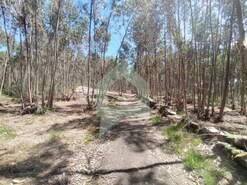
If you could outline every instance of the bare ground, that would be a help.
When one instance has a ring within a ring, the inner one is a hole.
[[[154,114],[147,109],[131,95],[125,95],[122,97],[116,96],[115,100],[103,109],[104,115],[100,122],[94,112],[83,112],[85,105],[84,100],[80,99],[70,102],[57,102],[55,109],[42,116],[30,115],[20,115],[18,111],[18,105],[3,103],[0,109],[0,123],[8,126],[17,136],[13,139],[0,139],[0,184],[6,185],[11,184],[70,184],[72,185],[83,184],[148,184],[162,185],[167,184],[172,185],[179,184],[197,184],[195,175],[191,172],[186,171],[181,159],[170,151],[167,142],[159,128],[150,124],[150,118]],[[108,122],[110,126],[103,133],[101,137],[96,137],[92,140],[91,135],[92,131],[100,124],[104,129]],[[210,154],[212,150],[208,149]],[[88,140],[92,142],[84,142]]]

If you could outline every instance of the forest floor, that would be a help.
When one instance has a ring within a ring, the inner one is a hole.
[[[169,121],[159,126],[152,124],[150,118],[157,116],[156,112],[148,109],[131,94],[125,94],[120,97],[113,93],[114,100],[107,106],[98,111],[104,117],[100,119],[97,118],[96,111],[82,111],[87,106],[83,97],[79,97],[76,101],[64,102],[56,102],[54,111],[50,111],[43,115],[21,115],[19,105],[13,103],[7,98],[0,98],[0,184],[4,185],[13,184],[70,184],[74,185],[81,184],[127,184],[149,184],[162,185],[166,184],[173,185],[198,184],[198,179],[194,173],[185,169],[183,159],[177,155],[173,153],[168,145],[168,141],[162,130],[169,125]],[[233,184],[241,184],[241,179],[245,178],[246,173],[236,175],[234,169],[228,172],[228,177],[220,184],[228,184],[229,181]],[[202,144],[207,153],[213,153],[212,144]],[[245,130],[245,125],[241,122],[245,119],[239,117],[240,122],[230,128],[237,128],[244,125],[241,131]],[[234,116],[229,116],[229,119],[235,119]],[[98,131],[102,136],[97,136]],[[225,121],[231,123],[232,121]]]

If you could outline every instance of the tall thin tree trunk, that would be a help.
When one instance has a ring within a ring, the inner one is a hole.
[[[90,97],[90,80],[91,82],[90,75],[90,70],[91,54],[91,32],[92,26],[93,10],[94,0],[91,0],[90,9],[89,27],[88,46],[88,56],[87,71],[88,76],[87,83],[87,103],[89,108],[91,108]]]
[[[7,56],[5,61],[3,73],[1,85],[0,90],[0,96],[2,93],[5,81],[7,68],[8,62],[10,59],[10,44],[9,35],[8,35],[6,23],[5,10],[3,2],[1,4],[2,15],[3,17],[4,29],[6,38],[7,48]]]
[[[49,92],[48,107],[48,108],[52,109],[53,107],[53,103],[55,87],[55,76],[57,68],[58,58],[58,35],[60,20],[61,8],[62,4],[62,0],[59,0],[58,3],[58,11],[57,15],[56,26],[54,36],[54,62],[52,63],[51,80],[50,88]]]
[[[245,34],[243,18],[243,13],[241,4],[240,0],[234,0],[235,5],[236,7],[237,13],[238,25],[239,31],[240,49],[241,56],[242,70],[243,75],[242,76],[242,82],[241,99],[241,112],[244,114],[246,114],[245,101],[245,90],[247,75],[247,47],[244,42],[245,42],[246,38],[245,39]]]
[[[31,55],[30,55],[31,53],[29,49],[28,33],[27,28],[28,27],[27,22],[27,10],[26,8],[28,7],[27,0],[25,0],[23,5],[24,15],[24,28],[25,38],[26,54],[26,63],[27,69],[28,85],[28,91],[29,99],[29,103],[32,104],[32,94],[31,77]],[[31,41],[30,44],[31,46]],[[31,33],[30,34],[31,36]]]
[[[225,75],[224,90],[222,99],[221,104],[219,115],[217,119],[217,121],[222,121],[224,113],[224,111],[226,100],[228,94],[229,78],[230,65],[231,49],[232,38],[233,32],[232,34],[233,26],[233,21],[234,9],[234,5],[233,5],[230,25],[230,31],[227,53],[227,58],[226,71]]]

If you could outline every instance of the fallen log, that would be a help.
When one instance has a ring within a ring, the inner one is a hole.
[[[194,122],[189,122],[189,123],[185,125],[185,128],[190,131],[196,133],[202,134],[207,137],[212,137],[217,138],[217,142],[215,146],[223,148],[230,153],[234,160],[236,162],[243,167],[247,169],[247,151],[246,153],[247,147],[247,136],[235,135],[230,134],[222,131],[214,127],[201,127],[198,123]],[[240,147],[242,149],[240,149],[236,147]]]
[[[76,93],[74,89],[71,90],[71,91],[66,94],[62,93],[61,92],[61,97],[59,97],[55,100],[60,101],[65,101],[69,102],[71,100],[76,100],[75,93]]]
[[[203,127],[199,124],[195,122],[192,121],[190,122],[189,123],[185,125],[185,128],[191,132],[200,134],[200,135],[204,136],[204,139],[215,138],[217,138],[218,141],[226,141],[226,134],[220,130],[214,127]]]
[[[190,122],[189,123],[185,125],[185,128],[191,132],[195,133],[199,133],[198,132],[200,128],[200,125],[197,123],[192,121]]]
[[[247,151],[247,136],[238,135],[234,135],[229,133],[226,133],[226,138],[227,142],[235,146],[245,150]]]
[[[181,122],[182,118],[183,120],[182,116],[178,115],[170,115],[166,116],[171,120],[174,120],[172,121],[176,123],[177,122]]]
[[[177,115],[176,112],[168,108],[170,107],[167,106],[161,106],[159,110],[159,114],[160,112],[161,116],[165,116],[166,117],[168,115]]]
[[[177,115],[175,111],[168,109],[167,110],[168,115]]]
[[[161,116],[165,116],[166,110],[166,109],[170,107],[167,106],[160,106],[160,107],[158,111]]]
[[[219,130],[214,127],[204,127],[200,129],[199,132],[199,133],[203,135],[207,138],[217,138],[218,141],[222,141],[225,142],[226,140],[226,134],[220,130]]]
[[[236,148],[230,144],[229,143],[221,142],[217,142],[215,146],[221,148],[225,149],[225,151],[227,151],[232,157],[237,164],[238,162],[238,164],[246,169],[247,169],[247,152],[244,151]]]
[[[152,99],[151,98],[147,98],[143,97],[142,99],[142,103],[143,101],[148,107],[156,109],[154,108],[157,108],[157,102],[156,102]]]
[[[28,104],[30,105],[26,105],[24,108],[24,109],[21,110],[21,114],[23,115],[28,114],[34,114],[37,109],[37,106],[34,104]]]

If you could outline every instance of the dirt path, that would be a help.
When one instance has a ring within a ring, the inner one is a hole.
[[[109,106],[105,106],[101,120],[101,126],[105,128],[109,129],[103,137],[104,139],[99,143],[94,143],[94,147],[98,148],[104,155],[98,158],[91,158],[97,166],[90,169],[92,174],[100,178],[96,180],[99,184],[116,184],[120,185],[141,184],[149,184],[162,185],[167,184],[171,185],[180,184],[194,184],[193,179],[189,173],[185,171],[181,160],[176,155],[172,154],[168,148],[164,137],[160,131],[150,123],[150,118],[151,116],[149,108],[144,105],[139,101],[136,101],[133,96],[126,95]]]
[[[0,126],[5,126],[16,136],[7,139],[1,138],[0,143],[0,184],[5,185],[14,184],[39,185],[43,184],[50,185],[60,184],[79,185],[97,184],[101,185],[108,184],[115,185],[149,184],[162,185],[167,184],[171,185],[176,184],[195,184],[192,176],[189,172],[185,171],[181,160],[169,150],[168,145],[160,129],[151,124],[150,117],[154,116],[150,110],[132,95],[116,96],[112,94],[113,99],[97,113],[104,115],[101,119],[101,131],[102,137],[95,139],[88,143],[84,142],[89,138],[92,129],[99,124],[97,117],[93,112],[83,112],[83,107],[86,107],[85,103],[82,99],[70,102],[57,102],[55,110],[41,116],[31,115],[20,115],[18,109],[15,105],[4,103],[0,111]]]

